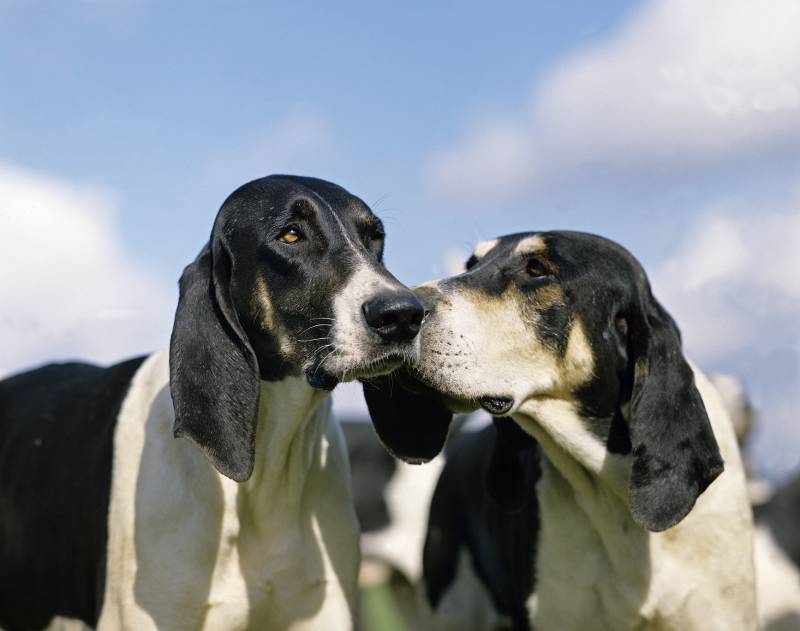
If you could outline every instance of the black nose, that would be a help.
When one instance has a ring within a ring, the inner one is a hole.
[[[419,300],[409,291],[381,294],[369,300],[363,304],[362,308],[367,324],[386,341],[399,342],[411,341],[419,332],[424,315],[423,307]]]

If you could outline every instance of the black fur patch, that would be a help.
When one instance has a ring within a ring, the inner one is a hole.
[[[44,628],[54,615],[77,618],[94,628],[100,613],[104,594],[108,512],[110,492],[113,439],[118,413],[132,378],[145,358],[137,358],[106,368],[81,363],[53,364],[0,381],[0,626],[9,631]]]

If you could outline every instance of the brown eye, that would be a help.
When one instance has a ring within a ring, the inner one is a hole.
[[[532,259],[527,262],[526,266],[526,270],[527,274],[534,277],[538,277],[545,276],[549,274],[548,270],[538,261],[536,259]]]
[[[286,229],[278,236],[277,240],[287,244],[293,244],[297,242],[303,238],[303,235],[297,227],[292,226]]]

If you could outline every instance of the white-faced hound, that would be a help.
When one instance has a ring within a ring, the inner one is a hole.
[[[684,359],[678,326],[653,296],[642,266],[623,247],[597,236],[573,232],[520,233],[478,245],[463,274],[415,289],[426,309],[419,359],[394,375],[365,384],[364,390],[375,426],[385,445],[400,457],[423,461],[441,450],[453,410],[483,408],[504,423],[517,423],[541,448],[541,476],[536,488],[540,524],[535,566],[536,592],[526,603],[529,618],[535,630],[607,630],[650,629],[726,631],[756,628],[751,511],[735,435],[715,389]]]
[[[0,381],[0,626],[7,631],[42,628],[55,616],[79,619],[101,629],[155,630],[318,629],[325,631],[351,628],[359,560],[358,527],[353,509],[346,452],[338,425],[330,419],[329,392],[340,380],[386,373],[418,353],[416,338],[423,315],[421,303],[382,266],[384,232],[380,221],[362,201],[336,185],[313,178],[272,176],[242,186],[228,197],[217,215],[209,242],[181,276],[179,300],[169,349],[107,368],[75,363],[50,365]]]

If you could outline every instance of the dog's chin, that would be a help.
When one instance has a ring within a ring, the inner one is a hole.
[[[412,366],[408,366],[395,373],[403,386],[412,391],[421,391],[434,392],[439,395],[444,405],[451,411],[458,414],[468,414],[481,409],[494,416],[503,416],[508,414],[514,406],[514,398],[505,394],[494,393],[490,394],[472,394],[457,390],[443,378],[439,379],[434,375],[419,370]]]
[[[309,383],[313,387],[328,390],[332,390],[339,382],[348,382],[361,379],[369,379],[389,374],[401,367],[408,358],[407,354],[396,351],[377,353],[359,360],[345,363],[337,362],[330,366],[321,366],[312,371],[307,371],[306,376]]]

